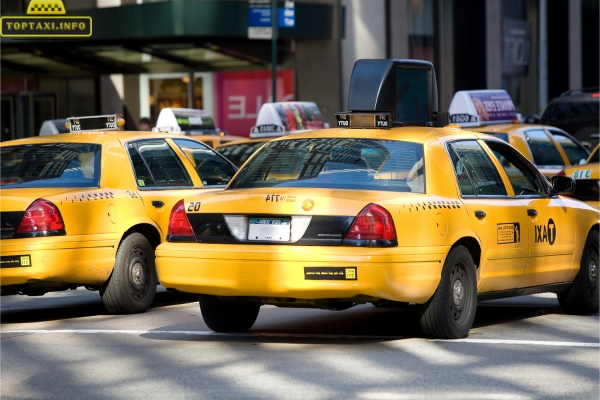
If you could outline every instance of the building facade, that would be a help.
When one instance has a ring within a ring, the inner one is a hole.
[[[136,129],[140,117],[155,118],[162,107],[202,108],[213,114],[218,125],[232,134],[247,136],[260,105],[272,99],[272,41],[248,38],[248,0],[62,0],[68,15],[91,15],[94,26],[92,37],[82,39],[39,39],[19,40],[2,37],[0,44],[2,107],[2,140],[36,135],[43,120],[80,115],[123,113],[128,121],[126,129]],[[520,113],[524,115],[539,113],[550,99],[565,91],[599,85],[599,0],[295,0],[295,27],[279,29],[275,48],[277,65],[276,100],[316,101],[327,121],[333,124],[335,112],[345,110],[348,86],[354,62],[362,58],[416,58],[433,62],[437,73],[441,111],[447,109],[454,92],[459,90],[504,88],[510,93]],[[30,0],[2,0],[1,15],[24,15]]]

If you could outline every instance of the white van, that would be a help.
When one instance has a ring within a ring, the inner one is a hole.
[[[273,103],[266,103],[261,106],[257,118],[256,125],[251,128],[250,138],[254,138],[277,137],[285,135],[309,130],[329,128],[329,124],[323,121],[323,118],[319,108],[314,102],[275,102]]]

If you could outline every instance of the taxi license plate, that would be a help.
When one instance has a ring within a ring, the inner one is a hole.
[[[255,241],[264,241],[287,242],[290,238],[290,219],[260,218],[250,218],[250,221],[248,235],[248,240]]]

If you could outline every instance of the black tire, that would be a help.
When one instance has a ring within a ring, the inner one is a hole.
[[[157,276],[155,268],[155,254],[153,248],[145,236],[139,233],[132,233],[122,241],[116,254],[114,267],[111,275],[107,282],[100,288],[100,294],[105,307],[110,313],[120,314],[140,313],[146,311],[151,305],[155,296],[157,284]]]
[[[207,295],[200,295],[199,300],[202,317],[209,328],[214,331],[219,332],[244,332],[250,329],[253,325],[257,318],[261,304],[257,303],[241,301],[227,301],[221,300],[215,296]]]
[[[458,246],[450,251],[443,266],[441,279],[439,285],[431,299],[418,307],[419,320],[422,331],[429,337],[445,339],[455,339],[467,337],[473,323],[476,311],[477,301],[477,286],[475,266],[471,254],[464,246]]]
[[[599,232],[593,229],[588,236],[583,252],[580,264],[580,269],[574,280],[572,285],[567,289],[557,294],[558,299],[561,306],[567,313],[584,315],[585,314],[593,314],[599,312],[599,296],[598,279],[599,257]]]

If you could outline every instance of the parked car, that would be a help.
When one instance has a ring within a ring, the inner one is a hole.
[[[2,294],[40,295],[52,291],[75,289],[80,286],[99,291],[105,307],[112,313],[132,313],[145,311],[152,304],[157,284],[153,250],[166,238],[170,209],[181,199],[198,193],[222,190],[236,171],[235,166],[209,147],[194,138],[173,134],[116,131],[125,123],[120,115],[70,118],[70,133],[0,142],[0,215],[1,219],[0,280]]]
[[[237,166],[239,167],[259,148],[265,143],[276,137],[302,132],[313,129],[319,129],[329,127],[329,124],[323,121],[321,113],[315,102],[276,102],[274,103],[266,103],[262,105],[257,116],[256,125],[251,128],[249,139],[233,142],[235,143],[224,143],[216,149]]]
[[[588,159],[578,165],[574,165],[566,168],[557,175],[570,177],[576,180],[576,186],[574,192],[568,195],[573,197],[597,208],[600,208],[600,175],[599,152],[600,145],[597,145]]]
[[[173,206],[167,240],[156,249],[159,282],[169,290],[198,294],[203,319],[210,329],[217,331],[246,331],[253,326],[262,304],[342,310],[358,304],[416,303],[420,325],[425,335],[437,338],[459,338],[467,336],[474,320],[478,301],[543,292],[557,293],[560,304],[568,313],[598,313],[598,258],[600,211],[561,194],[572,191],[574,179],[562,176],[554,177],[551,185],[529,160],[507,142],[483,133],[461,130],[458,125],[447,123],[443,113],[438,113],[435,74],[432,63],[414,60],[358,60],[354,66],[349,89],[349,112],[336,114],[337,127],[276,138],[265,144],[243,165],[224,191],[187,197]]]
[[[569,133],[581,142],[586,143],[592,148],[598,144],[600,133],[600,87],[591,87],[578,90],[573,90],[562,93],[561,96],[552,99],[542,113],[540,120],[541,124],[551,125],[561,129]]]
[[[589,149],[568,133],[556,127],[537,124],[527,124],[520,123],[512,100],[505,90],[477,90],[475,91],[460,91],[455,94],[449,109],[451,122],[458,123],[463,128],[479,132],[484,132],[495,136],[509,143],[520,151],[526,157],[538,167],[547,178],[551,178],[567,166],[577,164],[589,156]]]

